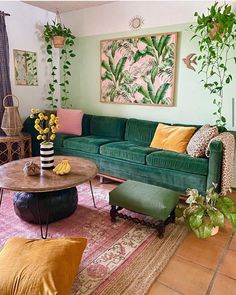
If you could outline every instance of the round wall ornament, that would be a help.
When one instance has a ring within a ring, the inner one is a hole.
[[[132,17],[129,23],[130,28],[134,30],[136,30],[140,28],[141,28],[144,23],[144,21],[143,17],[139,16],[136,16]]]

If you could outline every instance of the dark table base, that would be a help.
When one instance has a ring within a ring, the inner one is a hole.
[[[40,224],[41,234],[42,238],[47,238],[47,234],[48,224],[55,221],[65,218],[73,214],[77,207],[78,201],[78,196],[76,187],[71,188],[58,191],[50,192],[36,193],[18,192],[14,194],[14,208],[15,212],[21,219],[30,223]],[[46,232],[44,236],[42,226],[44,223],[46,226]]]

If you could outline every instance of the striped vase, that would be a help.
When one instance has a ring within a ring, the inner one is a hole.
[[[44,169],[53,169],[54,167],[54,149],[53,144],[52,142],[48,142],[46,143],[41,143],[40,146],[40,156],[41,168]]]

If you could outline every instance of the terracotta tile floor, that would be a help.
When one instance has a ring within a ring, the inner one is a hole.
[[[148,295],[236,295],[236,236],[233,235],[231,227],[229,223],[226,223],[225,229],[220,229],[220,231],[217,235],[206,240],[199,240],[191,233],[189,233],[180,246],[163,271],[153,284],[148,293]],[[104,188],[112,189],[117,185],[113,183],[100,184],[97,180],[94,185],[104,186]],[[236,201],[236,191],[231,194],[232,198]]]

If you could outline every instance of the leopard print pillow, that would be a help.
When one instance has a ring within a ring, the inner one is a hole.
[[[210,140],[219,134],[217,127],[212,127],[209,125],[204,125],[193,135],[188,144],[187,148],[187,152],[190,156],[195,157],[205,157],[205,152],[207,147]]]

